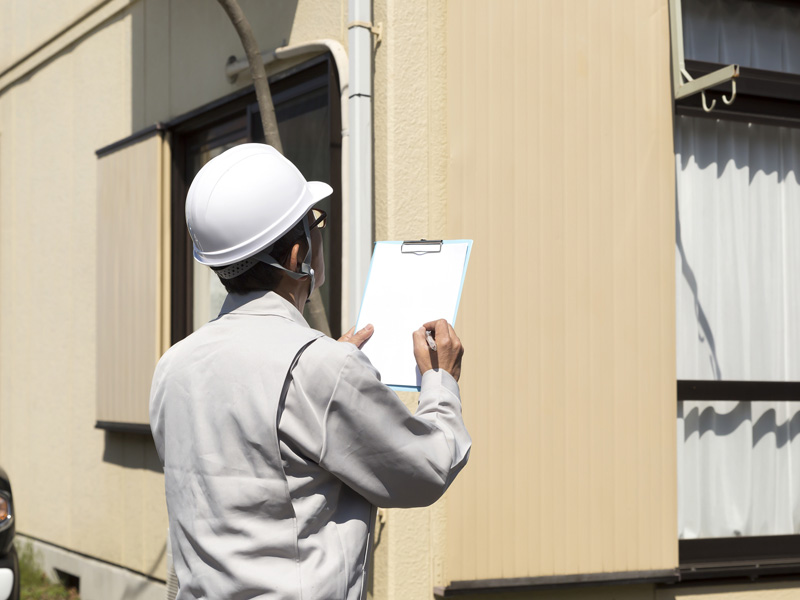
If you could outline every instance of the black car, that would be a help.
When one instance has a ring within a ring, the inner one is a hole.
[[[0,600],[20,600],[19,566],[16,551],[13,544],[15,532],[15,528],[12,495],[10,482],[5,471],[0,467]]]

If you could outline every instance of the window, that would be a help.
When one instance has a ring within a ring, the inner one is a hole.
[[[729,107],[718,101],[712,113],[702,111],[699,94],[676,102],[675,133],[677,184],[676,230],[679,516],[680,560],[684,578],[729,575],[757,576],[797,571],[800,555],[800,393],[800,197],[800,7],[789,3],[739,0],[682,0],[687,71],[696,77],[733,63],[741,64],[736,100]],[[731,84],[725,84],[707,94],[719,100]]]
[[[319,204],[330,216],[323,238],[326,264],[326,282],[319,292],[319,298],[307,306],[305,315],[311,326],[337,337],[341,334],[341,264],[336,258],[341,255],[341,193],[340,166],[341,131],[338,87],[335,81],[335,69],[329,56],[323,56],[269,78],[285,156],[294,162],[307,179],[325,181],[333,187],[334,194]],[[190,241],[184,221],[184,206],[187,190],[194,176],[207,161],[234,145],[249,142],[264,142],[264,137],[255,94],[251,88],[191,113],[169,125],[174,133],[172,211],[172,343],[178,341],[218,314],[226,291],[211,270],[193,261]]]

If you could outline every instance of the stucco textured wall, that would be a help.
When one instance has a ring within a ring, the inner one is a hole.
[[[234,30],[215,0],[126,0],[19,3],[8,0],[0,2],[0,73],[46,41],[48,49],[28,61],[29,68],[13,70],[0,78],[0,410],[0,462],[12,478],[20,532],[158,578],[165,578],[166,516],[162,475],[152,443],[146,436],[108,434],[95,429],[96,332],[96,150],[157,121],[163,121],[217,99],[249,84],[245,76],[231,84],[223,75],[227,57],[244,55]],[[251,21],[262,49],[325,37],[346,42],[346,2],[316,3],[309,0],[270,1],[244,0],[240,3]],[[66,42],[70,34],[52,38],[93,5],[105,7],[81,24],[88,31]]]
[[[375,52],[374,109],[375,133],[375,237],[379,240],[394,240],[444,237],[446,223],[447,142],[446,121],[446,6],[444,0],[375,0],[374,5],[374,22],[383,23],[383,37]],[[433,587],[444,583],[445,498],[431,507],[409,510],[386,510],[375,555],[375,565],[369,597],[384,600],[432,599]],[[416,409],[416,394],[401,394],[402,398],[411,411]]]
[[[67,25],[98,4],[99,0],[26,0],[25,2],[7,1],[0,3],[0,65],[6,66],[33,50],[45,40],[51,38]]]
[[[165,518],[162,476],[147,438],[108,435],[95,429],[95,292],[96,148],[130,133],[131,87],[130,61],[132,16],[122,14],[109,21],[85,39],[55,56],[50,62],[5,89],[0,96],[0,267],[3,282],[0,289],[0,459],[12,478],[20,532],[156,576],[163,575]]]

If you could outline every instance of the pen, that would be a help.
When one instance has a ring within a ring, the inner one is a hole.
[[[435,341],[430,331],[426,331],[426,339],[429,346],[432,351],[437,351],[437,346]]]

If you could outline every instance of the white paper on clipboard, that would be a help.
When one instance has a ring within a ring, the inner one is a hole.
[[[374,327],[374,334],[361,349],[380,373],[383,383],[397,390],[419,390],[420,377],[413,354],[412,333],[425,323],[442,317],[454,325],[473,240],[449,240],[416,246],[401,242],[376,242],[370,267],[370,271],[356,327],[360,329],[370,322]]]

